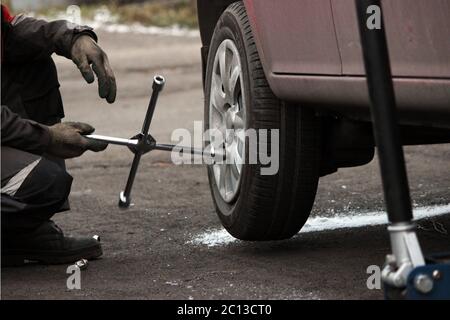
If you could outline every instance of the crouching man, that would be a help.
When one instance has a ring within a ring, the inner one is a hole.
[[[96,73],[98,80],[100,97],[111,103],[115,102],[116,90],[115,79],[106,55],[96,43],[97,37],[91,28],[75,25],[65,21],[48,22],[20,15],[13,18],[6,7],[2,5],[1,39],[1,197],[2,265],[20,265],[27,260],[38,261],[48,264],[71,263],[82,258],[93,259],[102,255],[102,249],[99,241],[91,237],[68,237],[50,220],[55,213],[69,210],[68,199],[73,178],[65,171],[64,159],[78,157],[88,150],[98,152],[104,150],[108,145],[98,142],[94,142],[82,136],[93,132],[94,128],[87,124],[74,122],[60,122],[64,115],[56,68],[51,56],[53,52],[72,60],[77,65],[86,81],[92,83]]]

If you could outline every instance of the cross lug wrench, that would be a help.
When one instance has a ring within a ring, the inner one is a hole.
[[[158,144],[149,132],[149,130],[158,98],[159,94],[163,89],[165,84],[165,80],[163,76],[158,75],[153,78],[152,93],[142,128],[140,133],[134,136],[130,139],[126,139],[100,135],[86,135],[85,137],[89,139],[100,141],[115,145],[126,146],[134,155],[125,188],[119,195],[119,200],[118,204],[119,208],[126,209],[130,207],[131,203],[131,193],[142,155],[150,152],[154,150],[167,151],[187,151],[192,154],[202,155],[206,154],[210,157],[215,159],[216,156],[221,156],[222,161],[226,159],[224,153],[218,154],[212,149],[209,153],[199,149],[188,147],[184,147],[168,144]]]
[[[144,121],[142,129],[140,133],[133,138],[138,140],[137,146],[132,146],[131,149],[134,153],[134,157],[124,191],[120,192],[118,204],[120,208],[128,208],[131,203],[131,192],[142,155],[151,151],[156,144],[155,140],[149,133],[149,129],[153,116],[159,94],[164,89],[165,80],[163,76],[154,76],[152,88],[153,89],[151,97]]]

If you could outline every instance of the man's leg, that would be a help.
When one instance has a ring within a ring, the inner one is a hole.
[[[63,169],[52,161],[13,148],[1,147],[2,165],[1,200],[2,238],[2,264],[11,265],[22,264],[24,260],[35,260],[50,264],[57,263],[69,263],[82,258],[91,259],[100,256],[102,252],[100,244],[92,238],[79,238],[65,237],[61,230],[49,220],[54,214],[65,210],[64,205],[70,192],[72,177]]]
[[[55,163],[44,158],[11,148],[3,147],[1,149],[2,166],[1,197],[2,221],[2,231],[23,231],[35,229],[43,222],[48,220],[57,212],[65,211],[63,205],[66,201],[69,195],[72,181],[72,177],[64,170]]]

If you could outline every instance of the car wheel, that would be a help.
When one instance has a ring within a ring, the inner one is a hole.
[[[233,129],[240,131],[251,129],[279,129],[279,172],[273,175],[261,175],[262,164],[239,163],[236,159],[249,159],[249,142],[238,133],[225,143],[226,159],[233,159],[230,163],[209,165],[207,169],[210,187],[216,210],[223,225],[232,236],[244,240],[275,240],[289,238],[298,232],[307,220],[313,204],[317,188],[319,155],[317,122],[314,113],[309,109],[289,106],[275,97],[267,82],[257,50],[243,2],[236,2],[228,7],[217,23],[211,43],[207,62],[205,88],[205,129]],[[269,139],[267,148],[271,151],[271,143],[278,143]]]

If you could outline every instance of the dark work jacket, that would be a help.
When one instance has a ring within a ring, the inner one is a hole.
[[[49,117],[60,118],[64,117],[61,98],[58,90],[59,86],[55,64],[50,56],[54,53],[70,59],[72,44],[81,34],[87,34],[97,40],[95,33],[88,27],[76,25],[64,20],[48,22],[20,15],[13,18],[2,4],[1,71],[1,144],[36,154],[43,154],[48,147],[50,140],[48,128],[44,125]]]

